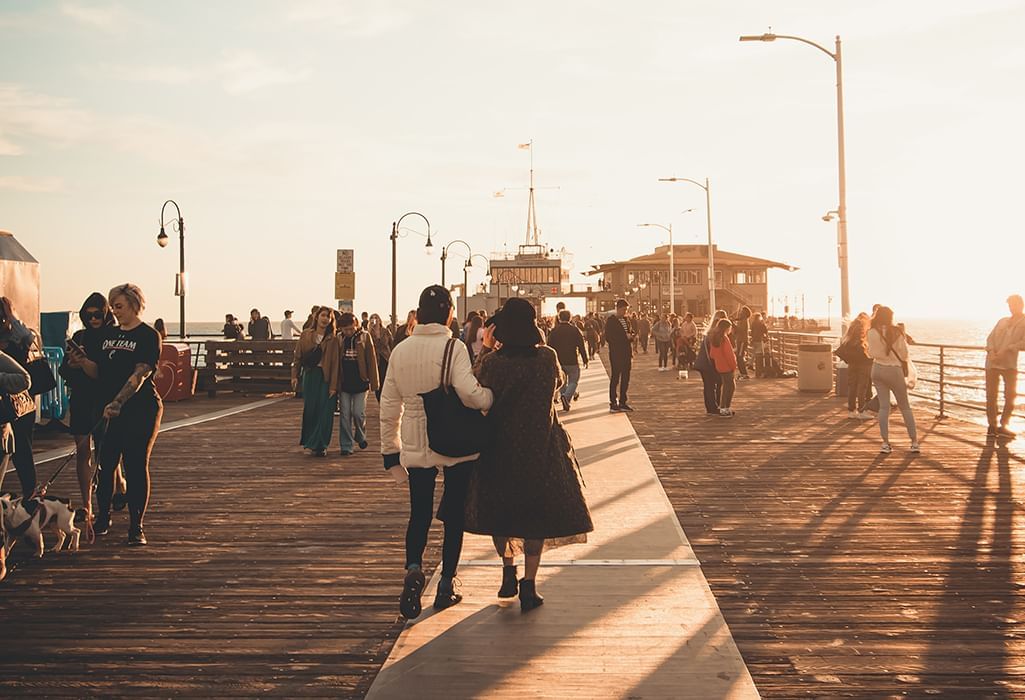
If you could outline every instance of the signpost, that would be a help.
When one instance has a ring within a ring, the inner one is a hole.
[[[339,310],[345,312],[353,312],[355,294],[354,249],[338,249],[336,259],[335,286],[335,298],[338,302]]]

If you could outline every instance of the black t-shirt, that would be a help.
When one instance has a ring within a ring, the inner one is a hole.
[[[343,338],[342,367],[342,392],[356,394],[368,391],[369,383],[363,380],[359,372],[357,341],[360,333],[356,333],[352,336]]]
[[[158,363],[161,349],[161,339],[157,331],[147,324],[143,323],[129,331],[116,327],[109,329],[102,343],[102,354],[99,362],[101,394],[104,402],[108,403],[114,398],[134,372],[137,364],[145,364],[155,369]],[[122,408],[159,400],[151,374],[144,382],[137,392]]]

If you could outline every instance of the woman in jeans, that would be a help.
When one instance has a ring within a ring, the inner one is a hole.
[[[870,394],[869,389],[873,363],[872,359],[868,354],[867,342],[866,337],[870,322],[868,315],[862,312],[852,322],[842,343],[846,348],[846,352],[848,368],[848,418],[866,420],[872,419],[865,409],[868,400],[865,394]]]
[[[738,368],[738,357],[730,340],[733,324],[727,319],[723,318],[718,321],[709,336],[708,342],[709,346],[708,355],[720,377],[721,388],[718,397],[719,415],[723,417],[732,417],[734,413],[731,408],[732,400],[736,386],[736,372]]]
[[[536,576],[545,544],[580,542],[593,528],[576,470],[576,457],[570,439],[558,419],[551,399],[565,380],[555,350],[544,345],[532,303],[515,297],[506,302],[485,334],[485,347],[476,368],[478,379],[495,394],[489,417],[494,427],[494,442],[481,453],[478,467],[471,475],[466,504],[466,531],[490,536],[504,566],[499,598],[510,598],[518,594],[522,613],[534,609],[544,603],[536,588]],[[525,558],[524,578],[518,581],[514,557],[521,550]]]
[[[706,415],[715,416],[721,416],[719,400],[722,389],[722,379],[713,362],[710,358],[710,336],[719,320],[725,319],[727,313],[722,310],[717,310],[706,328],[705,336],[700,342],[698,351],[693,365],[701,374],[703,386],[703,396]]]
[[[0,351],[4,352],[23,367],[27,367],[29,351],[35,341],[36,336],[34,332],[26,327],[16,316],[11,301],[6,297],[0,297]],[[13,424],[15,447],[13,460],[20,482],[24,498],[28,499],[34,492],[36,487],[36,472],[33,453],[33,433],[35,425],[35,410],[17,419]]]
[[[656,349],[658,353],[658,363],[659,371],[670,371],[668,360],[671,347],[671,337],[673,328],[669,321],[668,314],[664,314],[661,318],[654,323],[651,328],[651,332],[654,337]]]
[[[408,338],[394,347],[380,402],[380,427],[384,467],[399,482],[408,481],[410,511],[405,540],[406,571],[399,608],[405,619],[415,619],[421,613],[421,597],[426,581],[423,572],[423,557],[433,514],[435,484],[440,467],[444,474],[444,492],[437,516],[444,524],[441,576],[434,603],[436,611],[459,603],[463,597],[454,591],[454,579],[462,547],[466,491],[473,462],[480,456],[446,457],[431,450],[427,435],[427,421],[422,395],[438,387],[442,374],[442,361],[447,345],[452,338],[453,304],[451,294],[442,286],[430,286],[421,293],[414,328]],[[491,390],[481,387],[474,376],[467,353],[457,346],[451,356],[451,384],[462,403],[469,408],[487,411],[494,400]]]
[[[159,361],[162,340],[156,330],[142,321],[139,315],[145,308],[145,299],[140,288],[133,284],[123,284],[112,289],[108,295],[111,310],[119,325],[108,329],[104,335],[97,369],[101,402],[106,403],[102,416],[109,420],[100,451],[97,495],[98,513],[94,527],[95,535],[102,536],[109,531],[111,502],[114,489],[115,469],[122,463],[127,484],[127,498],[130,518],[128,545],[143,546],[148,543],[142,527],[150,493],[149,460],[159,429],[163,409],[161,400],[153,383],[153,374]],[[86,373],[93,377],[93,367],[84,366]]]
[[[904,367],[910,358],[904,331],[893,323],[893,310],[881,305],[872,317],[867,337],[868,354],[873,360],[871,375],[879,400],[879,429],[883,441],[880,452],[888,455],[892,450],[889,439],[890,394],[893,394],[902,413],[911,444],[910,449],[911,453],[919,453],[916,424],[909,400]]]
[[[338,350],[335,341],[336,328],[334,310],[327,306],[319,306],[312,312],[313,320],[311,327],[304,329],[295,347],[291,372],[291,384],[294,392],[298,387],[300,370],[302,375],[303,410],[301,428],[300,444],[316,457],[326,457],[333,429],[334,412],[337,401],[337,389],[339,366]]]

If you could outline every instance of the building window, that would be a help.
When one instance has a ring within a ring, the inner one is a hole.
[[[685,269],[683,270],[677,270],[676,273],[677,283],[684,285],[701,285],[700,272],[701,271]]]
[[[734,272],[734,283],[739,285],[748,284],[765,284],[765,271],[759,270],[746,270],[742,271]]]

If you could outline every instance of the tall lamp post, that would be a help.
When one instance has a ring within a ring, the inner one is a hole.
[[[671,222],[668,226],[656,223],[644,223],[636,225],[639,227],[655,227],[660,228],[668,232],[669,237],[670,259],[669,265],[670,307],[670,313],[675,315],[675,272],[674,268],[675,258],[675,253],[673,243],[672,227]],[[661,277],[659,283],[659,295],[661,299]],[[662,310],[660,305],[659,312],[661,316]]]
[[[671,177],[669,178],[659,178],[659,182],[687,182],[698,186],[705,190],[706,196],[706,217],[708,241],[707,248],[708,257],[709,317],[713,315],[716,309],[715,276],[711,216],[710,193],[710,187],[709,180],[706,176],[704,183],[688,178]]]
[[[165,231],[165,224],[170,223],[173,232],[176,228],[179,234],[180,248],[180,270],[176,279],[175,295],[179,296],[180,304],[180,313],[179,336],[182,340],[186,338],[186,279],[184,233],[184,222],[178,204],[172,200],[166,200],[162,207],[160,217],[160,229],[157,238],[158,245],[162,248],[168,246],[169,238]],[[164,217],[165,210],[168,204],[173,204],[178,217],[167,223]]]
[[[468,267],[472,267],[471,258],[473,254],[469,244],[462,240],[456,239],[443,246],[441,257],[441,286],[446,287],[446,262],[448,258],[447,250],[454,244],[458,243],[464,245],[467,251],[467,258],[464,264],[463,306],[463,315],[465,316],[466,312],[467,298],[468,300],[466,287]]]
[[[391,328],[394,332],[397,322],[397,240],[399,236],[399,226],[404,218],[411,215],[418,216],[424,220],[427,225],[427,241],[425,245],[426,251],[429,255],[431,253],[433,246],[430,235],[430,225],[429,221],[422,213],[416,212],[408,212],[399,217],[397,221],[393,222],[392,230],[390,235],[392,255],[391,311]]]
[[[842,326],[845,331],[850,316],[846,198],[845,152],[841,39],[838,34],[835,38],[835,52],[830,51],[817,43],[795,36],[766,33],[761,35],[747,35],[739,37],[741,42],[752,41],[772,42],[778,39],[794,40],[812,46],[826,54],[834,61],[836,70],[836,81],[838,164],[838,202],[837,215],[838,219],[837,234],[838,261],[841,275],[841,304]]]

